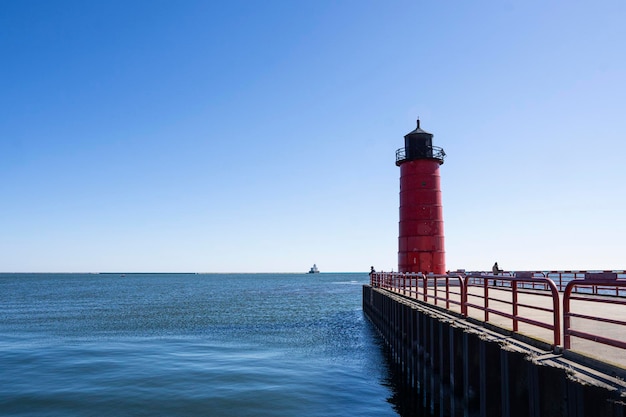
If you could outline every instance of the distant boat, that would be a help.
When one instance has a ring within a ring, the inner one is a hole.
[[[315,263],[310,269],[308,273],[311,274],[318,273],[320,272],[317,267]]]

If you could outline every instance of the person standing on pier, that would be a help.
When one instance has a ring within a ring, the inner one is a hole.
[[[493,275],[497,275],[501,272],[503,272],[503,270],[501,268],[500,270],[497,262],[495,262],[492,268]]]

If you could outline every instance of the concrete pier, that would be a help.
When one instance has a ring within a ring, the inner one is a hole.
[[[363,308],[366,315],[380,333],[390,350],[393,363],[401,370],[406,386],[433,416],[501,416],[506,417],[573,416],[626,417],[626,385],[619,369],[609,372],[591,368],[571,356],[565,357],[547,343],[520,340],[504,333],[493,330],[457,313],[388,290],[365,285],[363,289]]]

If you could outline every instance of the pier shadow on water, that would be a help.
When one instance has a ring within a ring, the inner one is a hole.
[[[403,375],[399,367],[392,363],[391,357],[389,352],[385,352],[387,364],[389,368],[389,376],[386,382],[392,391],[392,395],[388,400],[400,417],[432,417],[428,409],[423,406],[423,401],[414,388],[409,385],[405,380]]]
[[[382,384],[391,390],[391,395],[387,400],[392,406],[395,412],[401,417],[432,417],[436,415],[431,413],[425,405],[425,398],[419,393],[417,388],[412,386],[398,364],[394,362],[391,350],[385,343],[382,337],[376,331],[373,325],[368,320],[368,324],[372,327],[372,333],[376,337],[381,353],[384,358],[384,366],[386,370],[386,377]]]

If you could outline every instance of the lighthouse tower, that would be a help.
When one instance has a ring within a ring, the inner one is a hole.
[[[398,254],[398,272],[415,272],[445,274],[445,259],[442,202],[440,183],[439,167],[443,162],[445,155],[443,149],[432,145],[433,135],[421,129],[419,120],[417,120],[417,128],[405,136],[405,147],[397,150],[396,155],[396,165],[400,167],[399,247]]]

